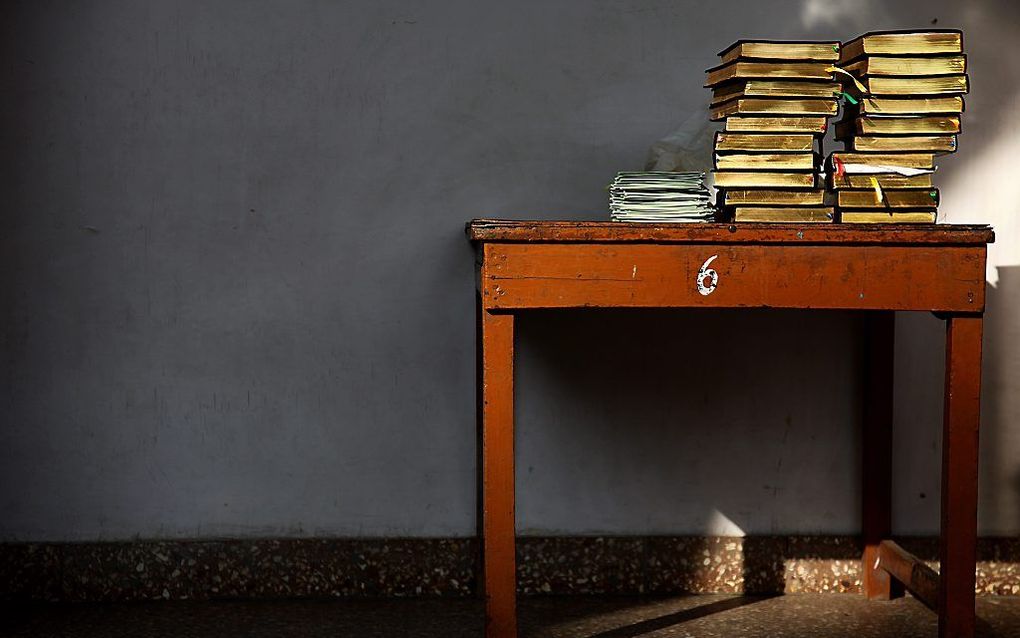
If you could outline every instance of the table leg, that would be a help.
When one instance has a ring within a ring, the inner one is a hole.
[[[975,629],[975,582],[978,472],[978,448],[983,318],[979,315],[949,316],[947,325],[941,514],[939,617],[939,638],[973,638]]]
[[[495,314],[480,309],[481,352],[480,461],[481,471],[480,510],[482,558],[482,587],[485,599],[486,625],[486,638],[516,638],[516,607],[514,443],[514,414],[513,357],[514,317],[510,314]]]
[[[889,311],[874,311],[865,314],[865,372],[862,443],[862,526],[864,550],[862,558],[862,589],[867,598],[874,600],[886,600],[903,595],[903,586],[884,570],[876,567],[879,553],[879,543],[891,536],[892,484],[892,438],[895,312]]]

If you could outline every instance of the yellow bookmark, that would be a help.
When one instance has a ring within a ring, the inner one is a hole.
[[[880,203],[883,201],[884,195],[879,183],[876,177],[870,175],[870,180],[875,193],[876,194],[877,202]]]
[[[833,65],[827,68],[826,71],[840,73],[850,78],[854,83],[857,89],[864,95],[868,94],[868,91],[860,81],[850,73],[845,70]]]

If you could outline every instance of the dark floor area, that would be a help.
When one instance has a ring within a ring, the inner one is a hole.
[[[483,627],[481,603],[473,599],[391,599],[374,601],[165,602],[122,604],[72,604],[4,605],[0,636],[64,636],[69,638],[154,637],[196,638],[271,637],[286,636],[343,638],[420,637],[451,638],[480,636]],[[520,615],[522,635],[537,638],[733,637],[804,638],[935,637],[936,616],[911,597],[891,602],[868,602],[862,596],[843,594],[794,594],[780,597],[760,598],[725,595],[684,596],[665,598],[619,598],[557,597],[523,599]],[[981,597],[977,604],[980,621],[979,636],[1001,638],[1020,636],[1020,597]]]

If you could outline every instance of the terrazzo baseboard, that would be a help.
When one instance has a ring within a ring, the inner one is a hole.
[[[475,539],[320,539],[58,543],[0,543],[0,598],[61,601],[119,601],[148,600],[429,596],[473,596],[477,585],[478,545]],[[852,536],[816,536],[688,537],[519,537],[518,542],[518,587],[523,594],[564,594],[860,592],[860,540]],[[980,540],[976,591],[981,594],[1020,595],[1020,538],[985,538]],[[934,538],[905,538],[900,544],[923,559],[935,561],[938,544]]]

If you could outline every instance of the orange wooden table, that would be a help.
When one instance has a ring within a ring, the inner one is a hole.
[[[758,224],[645,224],[598,222],[541,222],[473,220],[466,229],[477,250],[478,278],[480,481],[479,519],[482,549],[487,638],[516,637],[516,600],[514,459],[514,313],[523,309],[601,307],[681,308],[685,307],[843,309],[869,311],[863,429],[863,590],[869,598],[890,598],[908,589],[938,613],[940,637],[973,637],[980,379],[987,244],[995,238],[988,226],[873,226]],[[947,321],[941,505],[940,572],[936,573],[891,540],[891,444],[894,311],[930,311]]]

